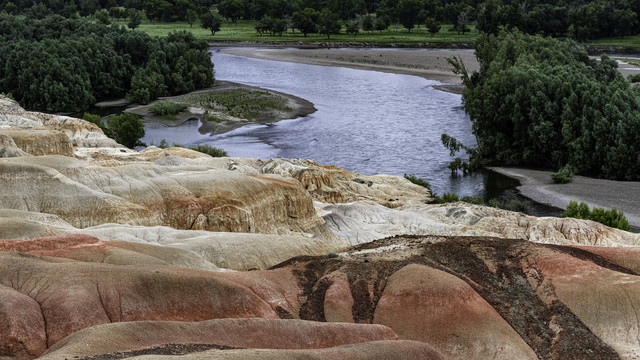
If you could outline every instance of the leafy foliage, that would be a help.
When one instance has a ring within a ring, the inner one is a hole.
[[[551,178],[555,184],[556,183],[562,184],[571,182],[572,179],[574,174],[572,169],[570,165],[566,165],[556,172],[551,175]]]
[[[203,153],[207,154],[213,157],[226,157],[228,156],[227,152],[221,149],[204,144],[201,144],[197,145],[193,145],[188,147],[189,149]]]
[[[127,147],[132,148],[136,146],[144,146],[144,143],[140,142],[140,140],[145,134],[144,126],[140,117],[134,114],[128,113],[124,113],[120,115],[109,117],[107,120],[107,126],[112,133],[115,140],[119,143]]]
[[[616,228],[627,231],[631,230],[629,223],[623,213],[614,208],[606,211],[605,209],[596,207],[591,210],[587,204],[583,202],[579,204],[575,201],[571,201],[567,207],[566,211],[559,217],[566,217],[596,221],[610,227]]]
[[[111,138],[113,138],[113,134],[105,125],[102,119],[99,115],[88,113],[85,112],[82,118],[82,119],[92,123],[96,125],[102,130],[105,135]]]
[[[330,35],[339,33],[341,29],[341,25],[340,24],[338,15],[329,11],[330,10],[326,10],[321,13],[319,20],[318,26],[319,30],[319,33],[327,36],[327,39],[330,39]]]
[[[171,33],[167,38],[152,38],[143,33],[128,31],[121,27],[93,23],[83,19],[65,19],[58,15],[39,20],[25,19],[0,13],[0,88],[13,93],[17,101],[27,108],[49,111],[76,111],[86,108],[98,99],[118,97],[127,94],[134,101],[147,102],[160,95],[184,92],[208,86],[213,82],[212,66],[206,42],[194,38],[192,34],[184,32]]]
[[[174,115],[186,110],[188,106],[184,104],[180,104],[168,101],[160,101],[155,104],[149,108],[149,111],[157,115],[163,116]]]
[[[220,31],[221,26],[224,20],[220,15],[211,13],[212,12],[206,12],[205,14],[201,15],[200,19],[202,27],[211,31],[211,35],[214,36],[216,32]]]
[[[427,188],[433,195],[433,192],[431,186],[429,182],[423,179],[417,177],[413,175],[409,175],[405,173],[403,178],[405,178],[414,184]]]
[[[640,130],[640,90],[634,87],[616,70],[617,63],[604,55],[598,60],[590,59],[585,51],[574,42],[527,35],[515,32],[501,32],[498,36],[486,35],[477,40],[476,55],[481,65],[480,71],[470,75],[459,60],[450,60],[456,72],[462,76],[465,87],[463,98],[464,107],[473,122],[473,131],[479,144],[470,154],[470,161],[557,169],[569,166],[573,172],[612,179],[629,180],[640,180],[640,144],[635,139]],[[446,145],[452,150],[469,149],[450,141]]]

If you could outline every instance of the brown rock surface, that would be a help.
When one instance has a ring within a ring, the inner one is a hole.
[[[4,301],[2,311],[7,314],[28,314],[29,323],[15,317],[8,331],[13,334],[24,334],[27,327],[51,347],[65,336],[87,327],[114,322],[134,322],[100,329],[116,334],[130,331],[149,341],[144,349],[169,343],[164,340],[156,342],[155,331],[142,331],[148,324],[136,324],[140,320],[173,321],[198,321],[223,318],[264,318],[299,319],[323,322],[339,320],[347,330],[347,323],[387,325],[403,340],[417,340],[429,344],[449,359],[486,358],[504,359],[523,358],[548,358],[631,359],[636,356],[638,320],[633,307],[640,301],[640,277],[632,270],[621,266],[637,249],[611,249],[603,255],[574,247],[540,244],[522,240],[479,237],[425,237],[411,236],[384,239],[328,256],[294,258],[270,270],[230,273],[204,272],[157,265],[123,265],[79,262],[62,258],[42,257],[20,253],[0,252],[0,283],[3,299],[25,299],[20,301]],[[34,251],[50,251],[60,245],[53,239],[46,239],[41,245],[28,247]],[[262,356],[322,356],[316,353],[257,352]],[[225,351],[214,353],[237,357],[255,353]],[[7,242],[15,250],[24,250],[27,243]],[[230,336],[227,346],[235,341],[231,331],[222,331]],[[95,342],[107,338],[98,331]],[[182,323],[181,329],[201,326]],[[170,328],[163,325],[156,330],[160,333]],[[97,330],[88,329],[84,336]]]
[[[218,267],[192,251],[168,247],[118,241],[105,242],[93,237],[85,235],[65,235],[29,240],[0,240],[0,251],[7,251],[25,253],[44,256],[70,259],[79,261],[120,265],[162,265],[213,271],[221,271]]]
[[[123,148],[123,146],[118,144],[113,140],[105,136],[101,129],[97,126],[89,122],[80,119],[37,112],[30,112],[26,111],[16,102],[0,94],[0,128],[24,129],[35,130],[51,130],[64,133],[75,147],[94,147]]]
[[[29,155],[17,146],[14,141],[13,138],[0,132],[0,158],[14,157],[27,156]]]
[[[27,153],[37,156],[44,155],[54,155],[73,156],[73,146],[71,141],[63,131],[47,130],[0,129],[0,134],[8,136],[12,138],[16,145],[18,147]]]
[[[277,318],[275,311],[261,299],[242,286],[221,278],[219,273],[152,265],[126,266],[78,262],[70,260],[46,257],[42,258],[19,253],[1,252],[0,257],[0,285],[9,288],[11,296],[25,295],[39,303],[38,311],[44,318],[45,328],[30,328],[34,337],[46,336],[48,346],[79,330],[90,326],[112,322],[150,320],[193,321],[232,317],[249,317]],[[10,307],[5,311],[20,314],[21,307]]]
[[[205,167],[185,166],[168,167],[145,164],[135,164],[112,167],[89,165],[80,160],[59,156],[43,156],[14,159],[0,159],[0,186],[5,190],[0,195],[0,208],[56,214],[74,226],[82,228],[105,223],[114,223],[151,226],[166,225],[178,229],[199,229],[203,230],[284,234],[296,232],[312,232],[328,238],[334,238],[324,225],[324,221],[316,215],[310,195],[297,184],[277,177],[253,176],[225,170],[218,170]]]
[[[37,242],[46,237],[77,234],[84,234],[104,241],[97,245],[76,247],[71,243],[70,248],[60,252],[63,256],[85,261],[133,261],[143,255],[147,261],[159,261],[176,266],[206,270],[218,267],[235,270],[266,269],[292,257],[304,255],[323,255],[344,248],[347,244],[338,240],[328,240],[306,235],[275,235],[244,233],[214,232],[199,230],[179,230],[162,226],[149,227],[112,224],[106,224],[88,228],[78,229],[63,221],[57,216],[24,211],[0,209],[0,239],[30,239]],[[43,255],[56,256],[49,253]]]
[[[332,348],[308,350],[268,350],[262,349],[228,350],[221,351],[215,350],[189,354],[180,356],[179,359],[192,360],[206,359],[243,360],[257,359],[266,360],[331,360],[335,359],[348,360],[377,360],[400,359],[425,360],[444,360],[445,358],[427,344],[413,341],[375,341],[363,343],[346,345]],[[154,355],[137,356],[132,359],[175,359],[175,356]]]
[[[42,358],[47,359],[61,359],[77,356],[92,356],[161,347],[166,345],[187,344],[211,345],[230,348],[285,349],[318,349],[338,346],[347,344],[396,339],[395,333],[389,328],[381,325],[326,323],[296,320],[254,319],[217,319],[199,322],[159,322],[155,321],[135,322],[127,322],[99,325],[78,331],[52,346]]]

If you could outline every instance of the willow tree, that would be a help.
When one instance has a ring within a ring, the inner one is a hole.
[[[478,145],[471,153],[472,160],[476,162],[524,166],[567,171],[611,179],[640,180],[640,145],[635,139],[640,130],[640,88],[634,87],[617,71],[617,63],[605,55],[592,60],[583,48],[574,42],[528,35],[516,32],[501,32],[498,36],[486,35],[479,39],[476,46],[476,56],[480,64],[480,71],[469,74],[460,59],[449,59],[455,72],[461,75],[465,87],[462,99],[466,111],[470,116]],[[446,145],[453,151],[450,140]]]

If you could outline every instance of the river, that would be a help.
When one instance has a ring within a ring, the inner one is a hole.
[[[281,121],[271,125],[250,125],[222,135],[204,136],[197,133],[198,121],[193,121],[178,128],[167,128],[158,124],[147,124],[147,134],[143,141],[157,144],[163,139],[185,145],[206,143],[226,150],[230,156],[257,158],[285,157],[311,159],[321,164],[336,165],[348,170],[368,175],[379,174],[403,175],[411,174],[429,181],[436,193],[453,192],[460,195],[478,195],[487,198],[501,194],[517,185],[517,181],[489,172],[481,172],[468,176],[453,176],[447,166],[450,160],[449,152],[441,145],[440,136],[445,132],[470,146],[476,145],[471,130],[471,122],[462,108],[461,96],[433,89],[438,82],[415,76],[333,67],[255,59],[225,54],[212,48],[216,79],[236,82],[288,93],[311,101],[318,111],[306,117]]]

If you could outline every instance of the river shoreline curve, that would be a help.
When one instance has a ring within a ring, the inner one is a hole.
[[[414,49],[395,49],[391,51],[387,49],[307,49],[227,48],[219,51],[227,54],[262,59],[320,65],[339,66],[351,68],[414,75],[451,84],[460,90],[459,79],[447,66],[446,58],[453,56],[460,57],[470,71],[476,70],[477,62],[472,51],[466,50],[436,50],[422,51]],[[534,170],[497,167],[489,167],[490,170],[520,181],[522,185],[516,188],[521,194],[535,202],[552,206],[564,210],[571,200],[584,201],[591,207],[616,208],[624,212],[632,226],[640,228],[640,183],[605,180],[575,176],[573,182],[568,184],[554,184],[550,179],[551,172]],[[622,68],[623,73],[630,69]]]
[[[356,69],[417,76],[430,80],[434,80],[447,84],[462,84],[459,76],[454,74],[447,59],[453,57],[460,58],[470,72],[479,70],[479,65],[473,51],[469,49],[427,49],[351,48],[274,48],[225,47],[217,51],[227,54],[266,60],[270,60],[326,66],[343,67]]]
[[[545,171],[519,168],[489,167],[487,169],[518,180],[522,184],[516,188],[522,195],[536,202],[565,209],[571,200],[587,203],[591,208],[598,207],[609,209],[614,208],[623,212],[632,226],[636,228],[640,227],[640,182],[617,181],[591,178],[576,175],[571,182],[566,184],[556,184],[550,179],[551,171]]]
[[[168,127],[176,127],[181,125],[190,120],[196,119],[200,121],[201,125],[198,130],[202,135],[206,134],[213,135],[225,133],[250,124],[267,124],[283,120],[304,117],[313,113],[316,111],[314,104],[307,100],[293,95],[269,89],[262,88],[229,81],[216,80],[213,86],[204,89],[200,89],[186,94],[168,97],[162,97],[155,101],[145,105],[134,105],[124,111],[144,117],[142,121],[160,123]],[[204,109],[196,107],[191,107],[184,112],[177,115],[175,121],[150,113],[149,108],[154,104],[160,101],[169,101],[180,102],[179,97],[188,95],[208,92],[215,93],[236,89],[247,89],[260,91],[280,96],[285,98],[290,111],[278,111],[259,118],[250,119],[234,118],[233,121],[227,121],[219,123],[204,120]]]

